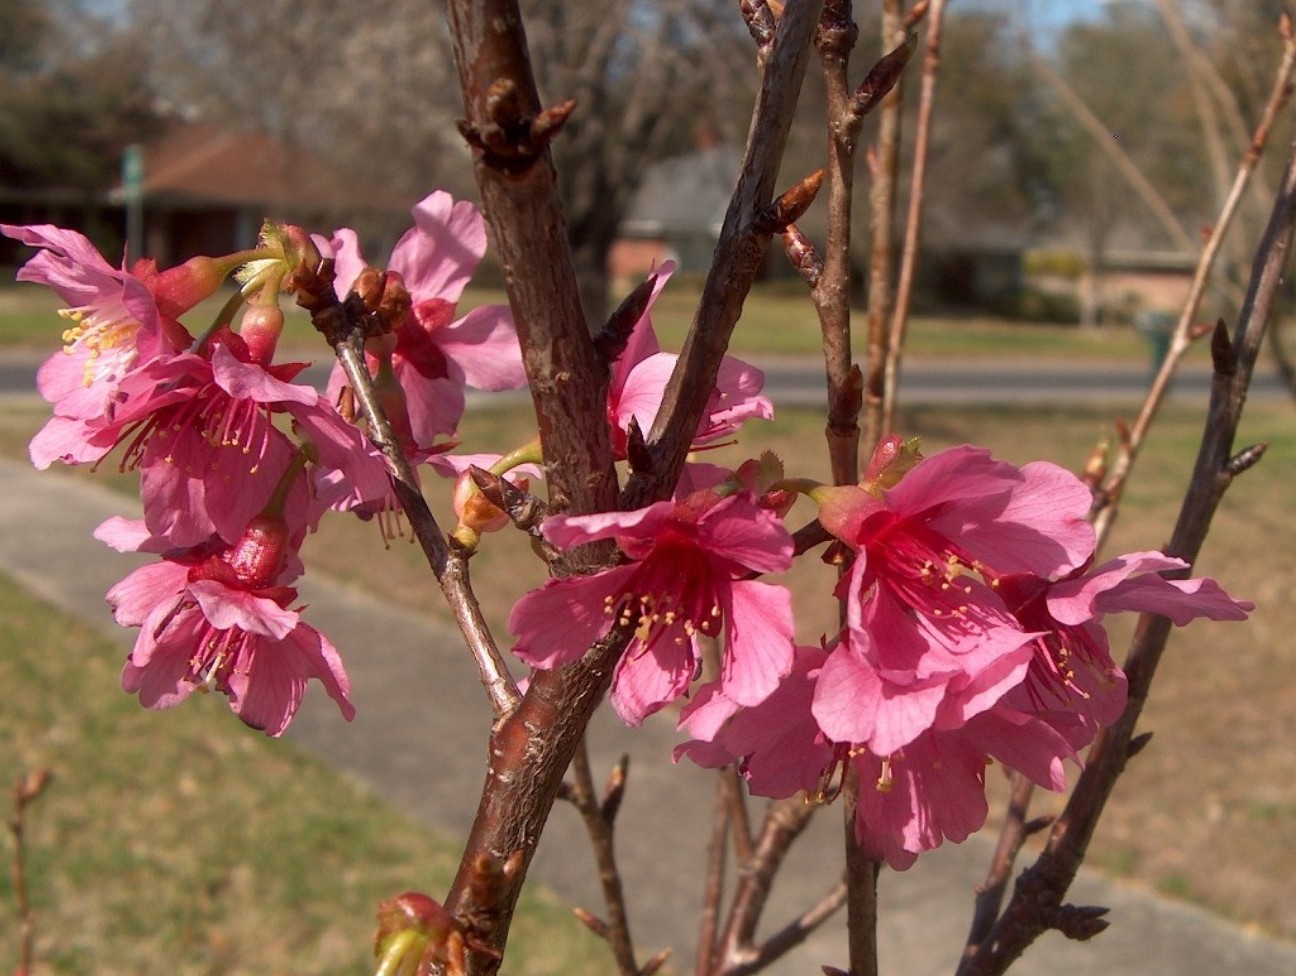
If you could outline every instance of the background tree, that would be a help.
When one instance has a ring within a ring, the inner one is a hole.
[[[91,17],[80,5],[40,3],[27,0],[4,0],[0,5],[0,21],[6,26],[0,34],[0,185],[10,191],[38,190],[74,199],[102,194],[115,180],[122,149],[156,131],[157,119],[144,72],[139,35],[125,27]]]

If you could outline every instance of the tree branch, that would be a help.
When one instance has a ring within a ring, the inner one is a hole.
[[[1122,718],[1099,734],[1089,752],[1085,768],[1064,811],[1054,825],[1044,852],[1018,881],[1013,897],[984,944],[959,967],[959,976],[985,976],[1002,973],[1043,931],[1077,920],[1061,902],[1080,865],[1103,808],[1132,751],[1133,734],[1172,625],[1167,618],[1144,613],[1140,619],[1125,666],[1130,701]],[[1221,323],[1212,340],[1215,364],[1211,401],[1196,465],[1166,554],[1194,562],[1221,497],[1235,476],[1233,442],[1258,351],[1290,251],[1296,220],[1296,143],[1291,150],[1274,208],[1258,249],[1235,336],[1231,340]]]
[[[379,399],[362,351],[368,314],[359,296],[354,291],[342,302],[334,294],[332,262],[327,262],[319,269],[299,268],[296,274],[298,303],[310,313],[313,323],[331,344],[365,417],[370,439],[383,455],[396,497],[423,551],[473,657],[497,719],[513,709],[519,700],[519,693],[495,643],[471,585],[466,554],[450,544],[430,511],[415,475]]]
[[[583,820],[596,860],[608,918],[605,938],[611,949],[621,976],[639,976],[620,874],[617,864],[614,843],[615,812],[625,785],[625,774],[628,756],[623,756],[613,773],[610,789],[617,790],[616,799],[610,804],[603,802],[595,795],[586,741],[582,735],[572,762],[573,782],[569,797]]]
[[[652,462],[648,470],[634,472],[621,496],[623,508],[636,508],[667,496],[678,480],[692,440],[714,386],[718,369],[747,295],[759,269],[772,231],[760,234],[754,225],[773,199],[773,190],[805,69],[822,0],[789,5],[780,17],[756,104],[742,170],[726,216],[696,314],[659,409],[648,443]]]

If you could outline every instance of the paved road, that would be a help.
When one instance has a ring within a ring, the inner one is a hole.
[[[470,820],[483,773],[487,709],[475,676],[454,636],[432,621],[324,579],[308,577],[302,590],[312,623],[327,633],[345,656],[359,716],[348,726],[316,686],[289,733],[298,742],[425,822],[461,834]],[[632,755],[630,785],[617,829],[636,937],[646,954],[672,944],[678,969],[689,969],[699,898],[697,876],[707,835],[696,816],[711,807],[710,776],[690,766],[672,767],[667,759],[674,735],[669,723],[652,721],[632,735],[603,711],[597,717],[592,754],[597,769],[606,770],[622,751]],[[1053,934],[1030,950],[1012,971],[1019,976],[1289,976],[1296,973],[1296,947],[1255,936],[1198,910],[1084,874],[1072,893],[1076,903],[1110,905],[1113,927],[1090,943],[1070,943]],[[125,649],[134,635],[112,628],[102,594],[138,561],[109,552],[89,536],[94,526],[112,514],[133,514],[131,502],[84,479],[33,470],[0,457],[0,570],[60,607],[112,630]],[[924,857],[911,872],[882,876],[880,941],[883,972],[905,976],[950,973],[968,924],[973,889],[983,875],[990,842],[975,838]],[[838,863],[839,810],[830,809],[799,844],[778,887],[765,932],[806,908],[828,887]],[[559,806],[546,833],[532,875],[573,902],[600,910],[591,859],[575,813]],[[769,971],[776,976],[810,976],[823,964],[844,965],[840,916],[806,945]],[[110,843],[113,818],[129,816],[129,810],[105,811],[101,831]]]
[[[900,389],[904,403],[911,405],[973,403],[1137,403],[1148,383],[1148,370],[1144,364],[1112,365],[1061,362],[1004,364],[994,361],[913,361],[902,373]],[[823,365],[812,359],[773,359],[759,363],[766,372],[766,392],[778,404],[817,405],[823,402]],[[11,351],[0,354],[0,394],[33,392],[35,371],[44,354]],[[1176,395],[1204,397],[1210,384],[1207,370],[1196,366],[1183,372],[1173,387]],[[1253,380],[1252,397],[1287,396],[1278,379],[1270,370],[1260,370]],[[303,375],[321,387],[328,370],[316,365]]]

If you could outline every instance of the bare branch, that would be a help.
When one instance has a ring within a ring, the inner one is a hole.
[[[732,976],[748,976],[761,970],[803,942],[846,903],[847,893],[847,883],[843,880],[837,883],[814,905],[804,913],[777,931],[758,947],[750,963],[733,971]]]
[[[1267,102],[1248,149],[1240,161],[1233,183],[1200,255],[1189,290],[1164,358],[1148,392],[1138,417],[1125,437],[1101,491],[1097,494],[1093,519],[1100,543],[1108,535],[1116,517],[1120,499],[1138,455],[1184,355],[1192,344],[1194,320],[1213,265],[1227,231],[1231,225],[1250,177],[1254,173],[1278,115],[1290,96],[1292,76],[1296,69],[1296,40],[1289,36],[1285,40],[1283,57],[1277,69]]]
[[[768,244],[769,236],[755,233],[751,224],[773,198],[773,190],[820,10],[821,0],[787,6],[781,16],[758,97],[743,167],[722,227],[721,234],[696,315],[669,383],[647,443],[654,459],[648,471],[635,471],[622,494],[622,507],[635,508],[668,495],[677,481],[691,442],[714,385],[718,367]]]
[[[1089,752],[1085,768],[1064,811],[1054,825],[1044,852],[1019,880],[1010,903],[983,946],[959,968],[960,976],[986,976],[1003,972],[1045,929],[1071,923],[1062,900],[1080,865],[1101,812],[1129,758],[1132,737],[1172,625],[1166,617],[1144,614],[1140,619],[1124,668],[1128,681],[1128,706],[1119,721],[1100,732]],[[1270,220],[1257,252],[1246,298],[1235,335],[1216,340],[1219,346],[1228,345],[1231,372],[1216,372],[1199,454],[1167,552],[1190,563],[1195,560],[1217,506],[1233,477],[1228,468],[1233,442],[1257,354],[1288,258],[1296,222],[1296,148],[1293,144]]]
[[[727,976],[731,970],[746,965],[754,955],[754,936],[769,895],[773,880],[792,844],[809,823],[815,808],[797,797],[771,802],[768,806],[765,820],[751,860],[740,867],[740,875],[721,943],[722,947],[717,973]]]
[[[869,200],[871,227],[867,320],[867,353],[863,384],[864,442],[866,450],[871,450],[881,437],[889,322],[893,300],[893,254],[894,218],[901,135],[901,85],[898,81],[881,102],[876,149],[872,157],[873,180]],[[881,33],[884,51],[908,42],[902,0],[883,0]]]
[[[466,554],[451,547],[424,499],[417,479],[377,395],[362,349],[369,313],[354,291],[342,302],[334,296],[332,262],[326,261],[320,269],[297,269],[298,304],[309,311],[313,322],[331,343],[365,419],[370,439],[383,455],[398,500],[436,578],[476,664],[497,720],[515,707],[520,697],[509,671],[495,643],[471,585]]]
[[[599,933],[606,939],[613,953],[620,976],[639,976],[620,874],[616,859],[614,841],[614,807],[609,816],[609,804],[595,795],[586,742],[582,735],[572,763],[573,781],[569,797],[581,816],[595,856],[608,919]],[[624,788],[624,767],[622,767],[621,788]]]
[[[913,291],[919,251],[936,85],[940,63],[942,30],[944,22],[945,0],[932,0],[927,13],[926,48],[922,73],[905,232],[885,359],[881,433],[884,437],[893,430],[899,375]]]

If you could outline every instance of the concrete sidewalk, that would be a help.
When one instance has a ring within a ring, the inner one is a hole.
[[[332,582],[308,576],[301,587],[310,622],[326,633],[343,654],[354,688],[357,719],[349,726],[318,687],[312,687],[290,734],[295,741],[368,785],[374,792],[435,827],[460,835],[471,821],[485,766],[484,742],[490,714],[472,668],[453,634],[437,624]],[[618,822],[618,846],[629,892],[632,927],[643,958],[667,945],[675,946],[674,969],[690,970],[712,790],[710,775],[690,766],[672,767],[668,755],[675,738],[668,721],[630,733],[602,710],[597,718],[592,755],[599,777],[623,751],[632,756],[628,794]],[[1012,971],[1023,976],[1221,976],[1291,976],[1296,973],[1296,947],[1257,937],[1201,911],[1084,874],[1071,893],[1073,903],[1110,905],[1112,928],[1088,944],[1072,943],[1053,933],[1041,940]],[[94,527],[112,514],[132,515],[132,502],[78,478],[34,471],[0,458],[0,569],[51,603],[114,631],[127,649],[136,635],[113,627],[102,594],[141,560],[112,553],[90,537]],[[989,859],[989,841],[978,838],[924,856],[912,871],[882,877],[881,971],[909,976],[952,972],[970,918],[972,895]],[[780,926],[818,899],[837,875],[840,811],[834,807],[820,816],[794,852],[767,917],[766,932]],[[594,868],[577,815],[560,803],[547,830],[531,876],[574,902],[602,914]],[[824,964],[845,965],[841,915],[803,947],[771,969],[774,974],[811,976]],[[429,600],[440,598],[429,581]]]

